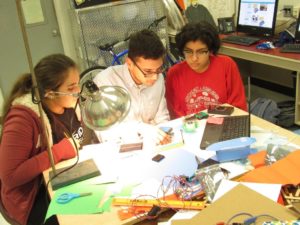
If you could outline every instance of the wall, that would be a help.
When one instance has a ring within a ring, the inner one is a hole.
[[[284,5],[292,5],[294,6],[294,10],[299,10],[300,5],[300,1],[298,0],[280,0],[279,3],[279,9],[282,9]]]
[[[7,97],[14,83],[20,75],[29,72],[29,68],[20,26],[17,11],[16,0],[0,0],[0,28],[1,32],[0,39],[0,87],[3,92],[4,98]],[[35,18],[25,25],[27,35],[32,59],[34,65],[42,58],[47,55],[55,53],[63,53],[63,46],[58,29],[58,25],[54,11],[53,0],[35,0],[30,3],[40,3],[40,7],[35,8],[31,6],[27,8],[27,18]],[[25,1],[18,0],[20,3]],[[42,14],[41,19],[38,15]]]
[[[26,59],[26,54],[19,25],[15,1],[9,0],[0,0],[0,26],[1,30],[0,41],[0,69],[0,87],[2,91],[5,98],[8,94],[12,85],[19,75],[25,71],[30,71]]]
[[[4,100],[1,88],[0,91],[0,118],[2,115],[2,113]]]

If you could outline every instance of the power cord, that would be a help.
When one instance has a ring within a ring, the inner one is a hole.
[[[261,217],[266,217],[267,219],[271,219],[275,221],[279,221],[279,219],[271,215],[267,214],[262,214],[255,216],[252,215],[252,214],[244,212],[243,212],[233,215],[226,223],[226,225],[236,224],[247,225],[255,225],[257,224],[257,220],[263,218]],[[241,216],[246,216],[250,217],[246,219],[241,223],[232,223],[232,221],[236,218]]]

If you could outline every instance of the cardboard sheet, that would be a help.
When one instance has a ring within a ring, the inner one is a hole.
[[[280,160],[269,166],[265,166],[255,169],[241,177],[240,181],[251,182],[264,183],[283,184],[281,185],[291,184],[296,185],[300,183],[300,172],[299,174],[300,168],[300,150],[298,150],[291,153],[286,157]]]
[[[298,218],[292,211],[277,203],[242,185],[239,185],[234,188],[205,209],[201,211],[195,216],[189,220],[180,220],[172,221],[172,225],[187,225],[185,224],[194,225],[215,225],[219,222],[223,221],[226,222],[233,216],[238,213],[245,212],[249,213],[253,215],[268,214],[282,220],[292,220]],[[241,218],[237,217],[233,222],[242,222],[241,219],[246,218],[242,217]]]

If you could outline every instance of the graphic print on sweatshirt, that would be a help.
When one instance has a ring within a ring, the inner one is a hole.
[[[186,96],[185,99],[187,114],[197,113],[202,110],[209,108],[209,106],[216,106],[220,104],[219,100],[219,96],[215,91],[208,87],[204,86],[205,87],[196,87],[191,90]]]

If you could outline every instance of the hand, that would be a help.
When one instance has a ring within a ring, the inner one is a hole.
[[[139,133],[141,133],[144,139],[151,140],[151,142],[156,144],[157,145],[162,145],[170,143],[172,139],[171,135],[169,135],[163,131],[159,128],[153,125],[142,123],[141,122],[139,129]]]
[[[166,133],[160,129],[158,127],[158,142],[155,142],[161,144],[159,145],[164,145],[170,143],[172,140],[172,136]]]

